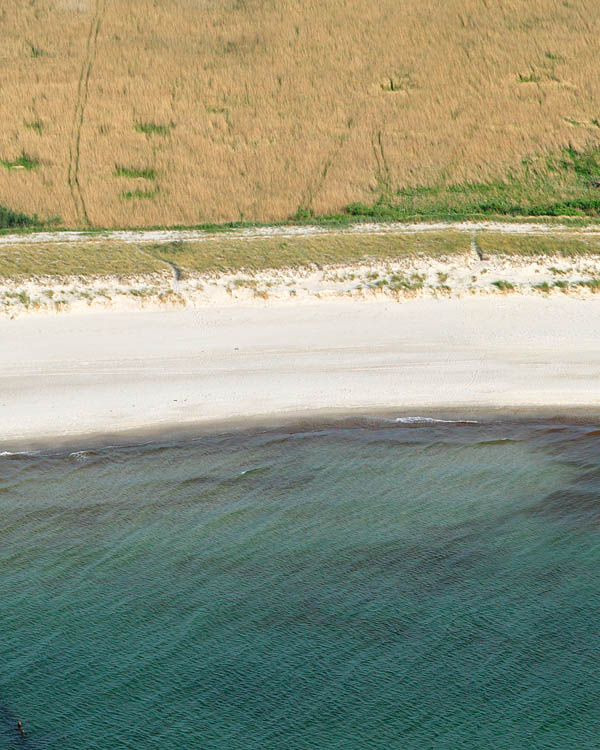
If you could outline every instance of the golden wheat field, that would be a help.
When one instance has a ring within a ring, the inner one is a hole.
[[[115,226],[196,224],[206,222],[283,220],[300,212],[331,214],[356,201],[372,203],[378,195],[403,187],[461,183],[499,178],[525,157],[567,147],[582,148],[600,139],[600,81],[597,52],[600,35],[599,0],[176,0],[1,0],[0,21],[0,204],[45,218],[59,216],[65,225]]]

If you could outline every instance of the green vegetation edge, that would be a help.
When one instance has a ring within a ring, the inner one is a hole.
[[[374,202],[370,205],[359,203],[350,204],[338,215],[316,215],[302,207],[286,220],[277,222],[230,222],[219,224],[207,223],[134,227],[63,227],[59,218],[45,220],[0,206],[0,232],[15,231],[24,232],[50,228],[56,231],[72,231],[77,228],[99,233],[114,230],[195,230],[211,232],[222,232],[234,229],[297,225],[312,225],[335,228],[368,222],[409,222],[486,220],[507,221],[536,221],[568,223],[573,226],[583,226],[600,220],[600,146],[594,143],[581,150],[569,146],[553,154],[523,159],[520,164],[501,179],[486,182],[393,188],[390,179],[379,176]]]

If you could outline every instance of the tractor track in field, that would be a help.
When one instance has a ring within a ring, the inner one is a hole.
[[[93,65],[96,58],[98,37],[106,6],[106,0],[96,0],[86,43],[86,51],[79,78],[75,107],[73,117],[69,150],[68,183],[78,220],[89,226],[90,222],[79,175],[81,134],[89,92],[89,81]]]

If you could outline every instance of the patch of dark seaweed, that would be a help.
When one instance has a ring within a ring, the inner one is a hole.
[[[36,509],[24,514],[22,518],[22,524],[29,523],[46,523],[50,521],[55,521],[62,526],[71,528],[97,526],[112,522],[115,513],[119,514],[124,511],[131,512],[131,507],[129,503],[115,504],[112,499],[105,502],[99,502],[73,508],[66,509],[57,505]]]
[[[416,448],[426,448],[431,446],[431,442],[417,439],[412,441],[405,436],[399,436],[381,437],[368,437],[361,442],[370,446],[371,447],[378,447],[395,448],[399,447]]]
[[[550,566],[546,566],[539,568],[530,568],[522,573],[529,579],[538,583],[542,583],[549,587],[554,588],[559,585],[561,581],[567,577],[576,573],[577,569],[577,565],[564,561]]]
[[[600,458],[600,430],[588,430],[582,433],[574,435],[571,433],[563,439],[561,439],[551,444],[551,449],[564,449],[569,450],[569,448],[577,452],[577,455],[580,455],[581,447],[589,445],[594,447],[594,454],[596,459]]]
[[[200,476],[189,477],[180,481],[176,483],[176,487],[184,489],[189,488],[195,489],[196,488],[203,488],[209,485],[213,485],[216,481],[214,477],[203,475],[198,475]]]
[[[578,524],[600,523],[600,492],[576,491],[573,487],[552,492],[536,503],[524,510],[525,514],[532,516],[545,516],[556,520],[567,521]]]
[[[308,485],[315,480],[316,471],[312,473],[307,473],[295,477],[291,477],[283,475],[274,475],[269,477],[268,488],[269,493],[276,492],[279,496],[283,493],[297,490],[304,491]]]
[[[404,617],[396,615],[381,615],[370,617],[364,615],[358,616],[353,610],[346,613],[333,612],[318,602],[303,599],[295,608],[275,608],[265,613],[263,620],[265,627],[286,631],[291,628],[302,626],[325,629],[330,632],[338,632],[346,638],[352,637],[364,646],[391,642],[406,638],[415,627],[414,621],[408,616]]]
[[[285,492],[304,489],[314,479],[315,473],[306,473],[299,476],[291,477],[279,472],[272,472],[272,466],[267,466],[242,472],[238,475],[221,480],[218,485],[221,490],[231,489],[233,491],[241,489],[247,491],[260,490],[269,495],[280,495]]]
[[[474,443],[470,443],[468,447],[471,448],[483,448],[492,447],[500,445],[504,446],[505,445],[517,444],[527,442],[523,440],[505,437],[499,438],[479,441]]]
[[[221,487],[226,487],[235,486],[241,484],[253,484],[256,479],[262,480],[261,475],[269,471],[271,467],[267,466],[262,466],[241,471],[239,474],[224,479],[219,482]]]
[[[488,559],[488,553],[472,546],[473,539],[480,536],[479,531],[474,533],[448,540],[434,539],[429,543],[409,544],[403,541],[382,543],[378,545],[346,549],[329,563],[342,570],[344,575],[367,571],[372,575],[397,576],[403,583],[422,591],[429,585],[426,579],[432,577],[431,584],[437,588],[440,584],[454,583]]]
[[[580,474],[573,479],[572,484],[580,486],[585,485],[589,485],[589,489],[592,491],[596,491],[600,492],[600,465],[584,469]]]
[[[230,573],[238,570],[244,565],[243,561],[235,560],[225,556],[218,557],[214,556],[190,555],[183,559],[176,561],[173,565],[175,571],[179,574],[184,574],[187,576],[204,575],[208,573],[212,575],[217,574]]]

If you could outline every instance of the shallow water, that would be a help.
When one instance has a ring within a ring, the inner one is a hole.
[[[178,444],[152,444],[63,454],[3,455],[0,461],[0,746],[81,750],[132,748],[274,749],[318,748],[596,748],[600,718],[598,629],[600,621],[600,431],[591,423],[501,421],[472,424],[378,419],[207,437]],[[25,741],[14,730],[18,718],[26,725]]]

